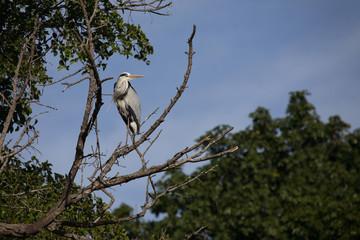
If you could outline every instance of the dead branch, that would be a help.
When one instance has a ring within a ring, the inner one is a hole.
[[[142,169],[134,173],[126,175],[113,177],[108,180],[100,180],[99,178],[87,187],[82,189],[78,192],[69,196],[69,203],[75,203],[92,192],[113,186],[118,185],[129,182],[136,179],[153,175],[153,174],[158,173],[172,169],[178,168],[180,166],[188,162],[198,162],[203,161],[214,158],[220,157],[235,151],[238,148],[236,147],[219,153],[198,159],[192,158],[198,154],[194,154],[193,156],[180,161],[179,162],[171,163],[171,160],[163,164],[159,165],[155,165],[151,167],[146,169]],[[141,212],[132,216],[131,220],[135,218],[143,216],[146,211],[145,212]],[[168,192],[172,192],[172,188],[168,188]],[[214,141],[212,141],[208,144],[214,144]]]
[[[43,85],[43,87],[55,84],[60,82],[68,78],[72,77],[76,75],[87,68],[89,67],[86,64],[85,66],[81,68],[75,72],[64,77],[54,82],[46,84]]]
[[[147,211],[148,210],[155,205],[158,200],[164,196],[175,191],[180,188],[186,185],[187,185],[193,181],[198,179],[203,175],[208,173],[209,172],[214,170],[217,166],[217,164],[209,169],[201,172],[194,176],[190,176],[184,181],[175,185],[168,187],[165,191],[160,194],[156,195],[151,202],[146,204],[142,206],[142,211],[136,214],[131,215],[127,217],[120,218],[116,220],[110,220],[98,222],[86,223],[77,222],[69,221],[65,221],[61,222],[61,225],[75,227],[90,228],[104,225],[113,224],[124,222],[136,219],[136,218],[143,217]]]
[[[36,132],[30,139],[27,143],[22,146],[17,150],[10,153],[5,156],[1,156],[1,160],[3,163],[0,169],[0,175],[1,175],[8,163],[11,157],[19,153],[29,146],[30,146],[31,143],[39,136],[39,132]],[[4,158],[5,160],[5,161],[3,160]]]
[[[167,3],[163,5],[164,0],[154,0],[150,2],[142,1],[134,1],[128,0],[130,1],[125,1],[123,5],[117,7],[117,9],[121,10],[125,10],[137,12],[147,12],[159,15],[167,16],[170,14],[166,13],[162,13],[158,11],[172,6],[172,2]],[[158,3],[157,5],[155,4]]]
[[[54,189],[50,188],[43,188],[41,189],[37,189],[31,190],[27,192],[23,192],[11,194],[0,194],[0,197],[20,197],[28,194],[35,193],[43,191],[51,191]]]
[[[194,24],[192,33],[188,41],[189,49],[187,53],[188,57],[188,64],[187,68],[182,85],[178,88],[175,96],[159,118],[155,122],[142,136],[141,138],[136,141],[133,145],[125,147],[118,151],[113,153],[107,161],[104,166],[104,171],[100,175],[100,180],[108,173],[115,162],[119,157],[124,156],[132,151],[141,144],[148,139],[151,134],[157,129],[162,122],[164,122],[165,118],[176,103],[181,96],[185,89],[190,76],[192,65],[193,47],[192,41],[195,35],[196,31],[196,27]]]
[[[89,80],[91,78],[87,76],[87,77],[82,78],[75,82],[71,83],[63,83],[61,84],[65,85],[67,86],[61,91],[63,92],[65,91],[72,86],[73,86],[85,80]]]
[[[0,157],[0,163],[3,163],[0,169],[0,175],[1,175],[8,163],[11,157],[14,156],[19,153],[32,144],[35,139],[39,136],[39,132],[35,132],[35,134],[22,146],[17,150],[15,152],[15,148],[20,146],[19,145],[19,144],[22,140],[25,134],[28,133],[28,130],[31,120],[41,114],[45,113],[46,112],[42,112],[28,119],[26,124],[22,132],[13,146],[13,147],[10,152],[11,153],[1,156]],[[4,160],[5,158],[5,162]]]
[[[101,213],[99,215],[94,221],[95,223],[99,221],[106,211],[110,208],[111,208],[111,207],[115,201],[115,199],[113,195],[105,189],[102,189],[102,192],[106,194],[110,199],[110,202],[103,208]]]
[[[41,106],[52,109],[53,110],[59,110],[57,108],[43,104],[37,101],[34,102],[34,103],[40,106]]]
[[[154,143],[159,137],[162,131],[163,130],[160,130],[156,137],[155,136],[154,140],[150,141],[150,144],[149,145],[144,152],[143,154],[144,156],[151,147]]]
[[[208,228],[208,225],[204,226],[202,226],[192,233],[187,235],[185,235],[184,239],[187,240],[188,240],[197,235],[203,231]]]
[[[3,94],[3,93],[0,92],[0,95],[5,103],[9,106],[12,104],[6,99],[6,98]]]
[[[145,122],[149,120],[151,117],[153,115],[158,111],[159,107],[157,107],[146,119],[142,122],[140,126],[144,126],[142,125],[146,123]]]
[[[76,193],[69,195],[67,200],[69,205],[75,203],[95,191],[105,189],[112,186],[118,185],[143,177],[148,177],[160,172],[161,172],[176,168],[188,162],[197,162],[231,153],[237,149],[236,147],[214,155],[210,155],[206,157],[199,157],[206,152],[204,151],[200,151],[201,154],[196,153],[190,157],[177,161],[179,159],[183,156],[196,148],[206,141],[209,141],[208,137],[189,148],[187,148],[177,154],[171,159],[164,164],[152,166],[149,168],[143,168],[136,172],[131,174],[120,176],[115,176],[105,181],[104,177],[114,163],[116,159],[110,164],[109,160],[106,166],[97,179],[90,184],[89,186],[82,189]],[[197,176],[170,188],[165,192],[156,196],[154,200],[149,204],[146,200],[141,212],[138,213],[125,218],[119,219],[115,221],[106,221],[94,223],[82,223],[64,222],[61,224],[76,227],[89,227],[121,222],[131,220],[145,215],[146,211],[154,205],[159,198],[168,193],[174,191],[178,188],[185,185],[204,174],[213,169],[201,173]],[[158,126],[162,121],[162,117],[164,118],[181,95],[181,94],[185,89],[188,78],[191,71],[191,59],[193,54],[191,41],[195,33],[195,26],[193,33],[189,39],[189,63],[187,73],[185,75],[183,84],[178,90],[177,94],[171,102],[169,106],[155,123],[159,124],[157,125],[153,125],[144,135],[152,133],[153,132],[152,128]],[[229,129],[217,138],[214,140],[209,142],[207,146],[211,146],[227,134],[232,129]],[[133,149],[137,148],[136,144],[140,141],[134,142]],[[115,150],[111,157],[119,153]],[[118,151],[122,151],[128,147],[123,147]]]
[[[106,81],[114,79],[112,78],[114,77],[110,77],[106,78],[100,81],[102,82],[100,83],[104,83]],[[112,95],[112,94],[111,93],[111,95]]]
[[[73,183],[81,165],[85,163],[84,149],[87,138],[89,134],[96,122],[98,114],[102,105],[102,88],[101,84],[105,81],[100,78],[95,59],[93,31],[91,24],[98,11],[98,7],[97,0],[93,10],[88,13],[83,0],[80,0],[80,4],[84,16],[86,27],[86,39],[82,39],[75,28],[73,31],[75,36],[81,44],[81,50],[87,55],[89,74],[86,78],[89,82],[88,92],[85,109],[76,146],[75,154],[72,166],[68,174],[61,196],[52,208],[41,218],[36,222],[29,224],[14,224],[0,223],[0,232],[5,235],[16,237],[25,237],[33,235],[44,229],[46,229],[61,236],[78,239],[87,239],[71,233],[66,233],[58,230],[60,226],[82,227],[86,228],[128,221],[142,216],[162,197],[182,187],[199,178],[203,175],[214,169],[214,167],[189,178],[182,182],[170,187],[163,193],[157,194],[152,180],[154,174],[177,168],[189,162],[199,162],[214,158],[216,158],[235,151],[237,147],[212,155],[205,155],[208,148],[217,142],[229,132],[232,128],[227,130],[217,138],[210,141],[209,136],[190,147],[184,149],[176,154],[163,164],[146,167],[145,155],[148,150],[156,140],[161,132],[151,141],[148,148],[142,153],[137,148],[146,141],[149,141],[151,135],[160,125],[182,95],[186,88],[190,75],[192,66],[193,48],[192,42],[196,32],[196,26],[194,25],[192,33],[188,41],[189,48],[187,53],[188,59],[188,63],[184,79],[170,103],[161,115],[143,135],[136,142],[134,136],[132,136],[132,145],[118,146],[111,155],[103,166],[96,166],[93,175],[89,178],[90,184],[74,193],[70,194]],[[143,177],[147,177],[148,181],[146,189],[146,199],[141,211],[128,217],[110,221],[100,221],[99,217],[95,222],[83,223],[76,222],[55,220],[69,205],[78,203],[90,194],[96,191],[102,191],[110,197],[111,201],[105,208],[112,205],[114,198],[106,189],[113,186],[120,185]],[[119,158],[135,150],[143,163],[143,167],[139,170],[133,173],[120,176],[117,174],[112,177],[106,176]],[[162,5],[163,0],[154,0],[147,3],[144,1],[126,1],[124,10],[140,9],[138,7],[148,7],[146,12],[157,11],[169,6],[168,4]],[[97,147],[93,154],[88,155],[97,158],[100,162],[100,144],[97,136]],[[186,155],[196,150],[199,146],[209,141],[205,148],[193,154],[189,157]],[[149,199],[149,186],[151,185],[155,193],[155,195],[151,202]],[[14,96],[18,93],[14,89]],[[4,140],[0,138],[1,145]],[[158,6],[152,5],[159,2]]]

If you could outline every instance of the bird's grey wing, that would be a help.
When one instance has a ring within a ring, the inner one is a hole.
[[[141,105],[140,100],[135,90],[131,84],[129,82],[129,88],[127,96],[128,101],[127,101],[129,105],[134,112],[137,119],[136,119],[139,124],[141,121]]]
[[[127,116],[128,114],[128,110],[126,106],[124,101],[122,100],[116,100],[114,99],[115,102],[119,113],[126,125],[128,122]]]
[[[131,106],[127,105],[127,110],[129,114],[130,118],[130,127],[131,131],[135,134],[138,134],[140,130],[140,124],[133,109],[132,110]],[[132,124],[134,121],[136,125],[136,130],[132,125]]]

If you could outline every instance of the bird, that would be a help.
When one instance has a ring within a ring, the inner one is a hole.
[[[140,100],[137,93],[134,88],[129,81],[133,79],[140,78],[144,75],[132,75],[128,72],[124,72],[120,74],[120,75],[114,85],[113,100],[115,103],[122,118],[125,123],[130,129],[133,134],[139,134],[140,130],[141,111],[141,107]]]

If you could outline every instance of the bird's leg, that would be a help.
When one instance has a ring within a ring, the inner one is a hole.
[[[128,117],[127,122],[127,127],[126,142],[126,146],[128,143],[128,137],[130,134],[130,125],[129,127],[130,121]]]

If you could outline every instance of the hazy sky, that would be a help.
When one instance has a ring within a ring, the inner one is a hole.
[[[312,94],[308,99],[315,107],[322,120],[327,122],[329,116],[338,115],[354,129],[360,127],[360,13],[360,0],[335,1],[330,0],[316,1],[304,0],[298,1],[276,0],[249,1],[235,0],[220,1],[210,0],[174,0],[174,4],[169,10],[170,16],[165,17],[140,13],[127,14],[125,20],[137,24],[141,24],[155,50],[154,55],[150,56],[151,64],[148,66],[142,62],[117,56],[110,59],[107,70],[101,73],[101,78],[112,77],[117,78],[121,72],[126,71],[135,74],[142,74],[146,77],[132,81],[142,102],[142,115],[143,119],[160,106],[159,116],[175,94],[176,88],[181,84],[186,68],[186,60],[187,40],[192,30],[192,24],[197,24],[197,32],[194,41],[194,51],[193,67],[188,89],[162,125],[163,133],[148,155],[149,164],[161,164],[184,147],[192,145],[195,139],[219,124],[228,124],[235,127],[234,132],[242,130],[252,123],[248,115],[260,105],[269,109],[273,117],[284,117],[289,97],[289,92],[306,89]],[[42,153],[39,159],[51,161],[55,172],[66,173],[71,167],[85,103],[87,83],[83,82],[62,94],[63,85],[52,86],[45,90],[42,102],[58,109],[40,117],[38,126],[40,137],[37,147]],[[104,106],[100,112],[99,121],[101,149],[105,154],[111,154],[119,141],[124,141],[126,129],[113,103],[107,111],[111,96],[104,96]],[[123,201],[138,210],[143,203],[146,179],[119,187],[113,188],[112,192],[116,199],[116,207]],[[122,167],[113,170],[122,174],[139,169],[141,165],[139,158],[132,154],[119,160]],[[56,72],[56,63],[49,58],[49,73],[57,80],[67,73]],[[111,94],[114,81],[105,82],[104,93]],[[88,140],[88,150],[94,140]],[[188,172],[195,167],[191,166],[186,168]],[[151,122],[141,130],[145,131]]]

